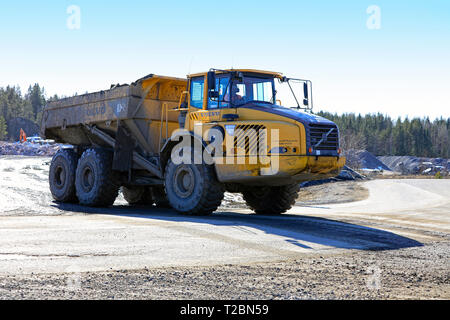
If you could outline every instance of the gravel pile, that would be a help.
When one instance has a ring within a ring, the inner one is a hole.
[[[382,156],[377,158],[391,168],[394,171],[404,174],[410,174],[415,175],[419,174],[426,175],[434,175],[439,172],[443,175],[449,175],[450,171],[450,159],[436,158],[425,158],[409,156]]]
[[[356,150],[352,149],[345,151],[345,155],[347,159],[347,164],[351,167],[355,169],[368,170],[391,171],[390,167],[388,166],[373,154],[365,150]]]
[[[62,146],[58,144],[36,144],[25,142],[27,143],[20,143],[18,142],[14,143],[0,142],[0,156],[5,155],[10,155],[33,156],[53,156],[59,149]]]

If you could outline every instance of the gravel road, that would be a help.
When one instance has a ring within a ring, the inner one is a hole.
[[[329,184],[302,191],[303,196],[289,213],[280,217],[256,216],[244,207],[238,196],[229,195],[220,210],[210,217],[183,217],[171,211],[128,206],[120,197],[112,208],[95,209],[72,205],[59,205],[52,201],[47,182],[49,158],[9,157],[0,157],[0,267],[0,299],[296,299],[450,299],[450,180],[375,180],[357,184],[349,183]]]

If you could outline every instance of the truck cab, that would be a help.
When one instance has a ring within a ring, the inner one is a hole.
[[[224,161],[215,165],[218,178],[221,183],[261,186],[279,186],[311,180],[328,178],[337,175],[345,163],[345,158],[341,156],[339,141],[339,129],[334,123],[324,118],[312,115],[312,83],[307,80],[287,78],[280,73],[267,71],[242,69],[243,70],[213,70],[188,76],[188,93],[184,101],[188,108],[185,121],[185,129],[193,133],[200,125],[203,131],[214,128],[222,133],[222,139],[225,145],[223,151]],[[283,106],[277,95],[276,84],[287,86],[298,105],[290,108]],[[249,161],[253,157],[257,156],[264,152],[276,161],[276,165]],[[301,82],[305,92],[294,92],[291,81]],[[267,150],[257,150],[262,134],[268,143]]]

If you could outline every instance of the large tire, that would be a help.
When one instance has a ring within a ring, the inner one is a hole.
[[[151,206],[154,202],[152,194],[152,190],[148,187],[124,187],[124,185],[121,189],[123,195],[126,201],[131,205],[146,205]]]
[[[186,164],[176,165],[169,159],[165,172],[165,189],[170,205],[181,214],[201,216],[209,215],[218,209],[224,197],[224,188],[222,184],[218,182],[214,171],[214,167],[209,165],[203,164],[198,165],[194,164]]]
[[[77,202],[77,199],[75,187],[75,179],[78,157],[76,153],[73,149],[60,149],[54,156],[50,165],[49,178],[50,189],[53,197],[56,201],[66,203],[72,203]]]
[[[119,189],[120,187],[115,178],[114,173],[112,170],[112,164],[113,154],[106,150],[96,148],[96,149],[87,149],[80,158],[76,172],[76,192],[81,205],[96,207],[105,207],[113,205],[114,202],[118,195]]]
[[[295,204],[300,188],[300,184],[295,184],[279,187],[246,187],[243,191],[243,197],[247,204],[256,214],[273,215],[278,215],[287,212]]]

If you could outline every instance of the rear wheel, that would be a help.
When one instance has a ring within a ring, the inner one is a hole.
[[[124,185],[121,189],[123,195],[126,201],[131,205],[153,205],[154,202],[151,190],[151,188],[147,187],[124,187]]]
[[[214,171],[214,167],[206,164],[184,164],[176,165],[170,159],[165,172],[165,188],[167,196],[171,206],[180,213],[190,215],[208,215],[215,211],[220,205],[224,197],[224,188],[222,184],[218,182]]]
[[[102,207],[111,206],[114,202],[118,195],[119,187],[114,175],[112,168],[113,153],[106,150],[96,148],[96,149],[87,149],[80,158],[76,172],[76,193],[81,204],[88,206]]]
[[[295,204],[300,188],[300,184],[294,184],[280,187],[246,187],[243,191],[243,197],[247,204],[256,214],[277,215],[287,212]]]
[[[75,185],[75,179],[78,157],[76,153],[73,149],[60,149],[54,156],[50,165],[49,178],[50,189],[53,197],[56,201],[63,202],[76,202],[77,200]]]

